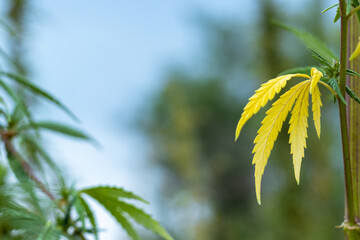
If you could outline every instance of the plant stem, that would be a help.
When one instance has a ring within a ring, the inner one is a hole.
[[[354,212],[355,210],[354,218],[356,223],[359,224],[360,214],[360,201],[359,203],[360,195],[360,166],[359,162],[360,156],[360,137],[360,105],[352,99],[347,95],[346,100],[348,104],[347,107],[347,117],[349,141],[349,146],[353,186]],[[349,20],[348,43],[348,57],[354,51],[358,43],[358,38],[360,34],[359,22],[357,16],[353,15]],[[356,76],[347,76],[347,86],[349,86],[356,95],[360,96],[360,77]],[[348,62],[346,67],[360,73],[360,59],[358,58]]]
[[[348,133],[347,122],[346,105],[338,99],[339,106],[340,120],[341,135],[342,139],[344,171],[345,181],[345,223],[344,230],[348,240],[358,240],[356,230],[352,230],[352,227],[355,226],[353,189],[349,146],[349,138]],[[339,0],[340,13],[341,21],[341,36],[340,59],[340,64],[339,87],[342,95],[345,96],[346,90],[346,80],[347,58],[348,24],[348,17],[346,14],[346,7],[345,0]]]

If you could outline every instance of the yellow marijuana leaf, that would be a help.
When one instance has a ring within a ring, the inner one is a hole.
[[[310,93],[311,95],[314,89],[316,85],[317,86],[318,83],[323,75],[322,72],[318,71],[316,68],[312,68],[311,71],[311,82],[310,89]]]
[[[317,87],[316,85],[312,94],[312,105],[313,117],[315,128],[319,139],[320,137],[320,132],[321,128],[320,124],[321,110],[320,111],[322,104],[321,100],[321,96],[318,85]]]
[[[272,106],[267,112],[267,115],[262,122],[262,124],[254,141],[255,145],[253,151],[254,155],[252,164],[255,164],[255,180],[257,200],[260,205],[261,203],[260,193],[261,187],[261,181],[263,173],[275,141],[281,129],[284,122],[296,99],[310,80],[308,80],[298,84],[282,95]]]
[[[304,156],[304,148],[306,148],[307,129],[308,125],[307,121],[308,113],[309,95],[308,93],[309,83],[304,86],[301,92],[291,113],[292,115],[289,121],[290,125],[288,133],[290,134],[289,142],[291,146],[291,153],[293,156],[293,163],[294,167],[295,179],[299,185],[301,163]]]
[[[265,106],[269,100],[271,100],[274,98],[275,94],[279,93],[281,89],[285,87],[287,81],[294,77],[299,77],[310,78],[310,76],[303,74],[287,74],[270,80],[266,83],[262,84],[260,88],[256,90],[254,95],[250,98],[248,104],[244,108],[243,112],[239,121],[237,125],[235,136],[235,141],[240,134],[242,128],[247,121],[255,114],[260,110],[260,108]]]
[[[318,85],[319,82],[333,92],[330,86],[320,80],[323,74],[315,68],[311,68],[311,77],[305,74],[290,74],[278,77],[270,80],[261,86],[249,100],[249,102],[245,107],[237,126],[235,135],[235,139],[237,139],[243,126],[252,116],[258,112],[261,107],[265,106],[268,101],[273,99],[276,93],[279,93],[282,88],[286,85],[287,81],[294,77],[302,77],[310,79],[299,83],[283,94],[272,106],[266,113],[266,116],[261,123],[262,124],[254,141],[255,146],[252,152],[254,155],[252,164],[255,164],[255,181],[257,201],[261,205],[261,198],[260,196],[262,176],[272,149],[284,122],[292,108],[289,132],[290,135],[289,142],[291,146],[291,153],[293,156],[295,179],[299,183],[302,158],[304,157],[304,150],[306,146],[307,130],[308,124],[307,120],[308,116],[309,94],[312,94],[312,104],[313,118],[318,137],[320,137],[320,118],[321,114],[320,110],[322,105],[320,97],[321,96]]]
[[[357,57],[358,55],[359,57],[360,51],[360,38],[359,36],[359,41],[357,46],[356,48],[352,54],[349,59],[349,61],[351,61]]]

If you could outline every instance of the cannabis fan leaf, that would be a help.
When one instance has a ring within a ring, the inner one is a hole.
[[[270,80],[262,85],[249,100],[248,104],[245,107],[237,126],[235,136],[235,141],[239,136],[241,130],[246,122],[263,107],[270,100],[286,86],[287,81],[295,77],[300,77],[308,79],[299,83],[283,94],[278,100],[273,103],[272,107],[268,110],[256,137],[254,141],[255,145],[253,151],[254,155],[252,163],[255,164],[255,180],[257,201],[261,205],[261,197],[260,193],[262,176],[272,149],[283,124],[289,113],[291,111],[290,125],[289,130],[289,142],[291,146],[291,152],[293,159],[295,178],[299,185],[301,163],[304,156],[304,151],[306,144],[308,121],[307,122],[308,115],[309,95],[312,94],[312,107],[314,123],[318,137],[320,138],[320,124],[321,108],[322,104],[320,96],[321,96],[318,85],[320,83],[331,89],[328,85],[320,80],[323,75],[318,69],[312,67],[310,76],[306,74],[287,74]]]

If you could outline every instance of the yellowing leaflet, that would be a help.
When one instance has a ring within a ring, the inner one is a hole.
[[[273,99],[275,95],[281,91],[285,86],[288,80],[294,77],[301,77],[309,79],[299,83],[283,94],[277,101],[273,103],[272,107],[268,110],[256,137],[254,141],[255,145],[253,149],[254,156],[252,163],[255,164],[255,177],[256,195],[258,203],[261,204],[261,180],[269,157],[272,149],[283,124],[287,117],[288,113],[292,110],[291,114],[289,132],[289,142],[291,146],[291,153],[293,157],[294,172],[297,183],[299,184],[301,164],[306,146],[306,140],[307,136],[309,95],[312,94],[312,104],[313,118],[318,137],[320,137],[320,118],[321,114],[320,110],[322,105],[320,97],[321,95],[319,90],[318,83],[325,85],[328,89],[332,89],[327,84],[321,81],[322,73],[315,68],[311,68],[311,76],[304,74],[289,74],[272,79],[262,85],[249,100],[248,104],[245,107],[237,126],[235,133],[235,139],[237,139],[243,126],[252,116],[258,112],[260,108],[265,106],[268,101]]]

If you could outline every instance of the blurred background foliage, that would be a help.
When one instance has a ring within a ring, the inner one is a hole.
[[[164,219],[171,219],[167,227],[173,231],[177,239],[195,239],[199,240],[224,239],[328,239],[340,239],[343,233],[334,227],[342,223],[343,201],[342,177],[341,164],[337,147],[336,133],[337,119],[333,120],[331,116],[333,105],[329,96],[324,102],[321,142],[317,139],[312,122],[309,120],[309,134],[308,145],[303,162],[300,187],[295,182],[288,140],[288,125],[284,126],[270,157],[263,181],[263,204],[259,207],[255,199],[254,180],[254,168],[251,164],[253,141],[266,110],[261,111],[256,118],[248,123],[235,144],[233,138],[236,124],[248,99],[260,84],[289,68],[315,64],[310,52],[289,33],[278,28],[272,24],[272,20],[280,20],[306,29],[333,46],[337,44],[337,25],[329,26],[331,20],[325,22],[321,12],[328,2],[319,0],[306,2],[302,8],[307,10],[306,14],[302,11],[288,11],[286,4],[268,0],[258,0],[258,14],[247,22],[242,22],[237,19],[215,18],[204,15],[198,16],[197,22],[203,38],[196,65],[191,67],[173,66],[169,69],[162,88],[150,103],[145,107],[146,115],[142,111],[140,124],[152,147],[151,157],[153,164],[158,165],[165,171],[162,200]],[[322,88],[322,95],[327,93]]]
[[[189,56],[196,64],[189,66],[175,63],[168,68],[161,88],[141,110],[138,119],[141,133],[145,135],[151,148],[149,159],[153,165],[162,169],[164,173],[162,191],[158,200],[161,206],[160,212],[167,228],[178,239],[210,240],[215,239],[257,239],[261,240],[302,239],[338,239],[342,237],[342,231],[334,227],[341,224],[343,212],[343,183],[337,133],[337,121],[331,98],[324,98],[321,142],[317,138],[310,120],[308,145],[302,167],[300,187],[296,185],[293,172],[287,133],[289,127],[285,124],[269,160],[262,183],[263,203],[258,207],[255,197],[254,169],[251,164],[253,141],[266,110],[262,110],[246,125],[237,143],[233,141],[236,124],[248,99],[260,84],[289,68],[315,64],[310,52],[289,33],[278,28],[271,23],[273,18],[306,29],[333,46],[338,44],[337,25],[329,26],[331,17],[325,21],[320,11],[332,3],[322,0],[306,1],[299,11],[289,11],[284,1],[266,0],[257,0],[257,14],[246,21],[226,17],[220,18],[198,13],[195,23],[201,34],[201,46],[193,56]],[[25,75],[31,74],[31,65],[26,59],[26,40],[28,14],[31,9],[30,0],[7,0],[7,15],[16,34],[7,36],[9,55],[15,71]],[[18,198],[19,194],[1,191],[0,196],[0,208],[6,207],[10,199]],[[3,240],[13,228],[9,222],[0,222],[0,235]],[[0,166],[0,189],[6,182],[6,169]],[[143,239],[154,239],[146,235]]]

